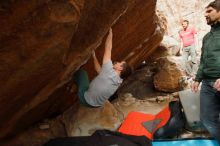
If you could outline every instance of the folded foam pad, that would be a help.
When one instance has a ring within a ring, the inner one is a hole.
[[[219,145],[216,140],[200,139],[190,139],[185,140],[177,140],[161,141],[154,141],[152,142],[152,146],[219,146]]]
[[[169,107],[167,107],[162,110],[162,111],[155,115],[142,113],[138,112],[130,112],[125,119],[120,127],[118,131],[125,134],[140,136],[144,135],[150,139],[154,138],[153,137],[153,133],[159,128],[165,125],[169,119],[170,117],[170,112]]]
[[[148,122],[143,122],[141,123],[144,128],[152,134],[154,132],[154,128],[155,130],[156,128],[160,123],[162,120],[163,119],[154,119],[156,120],[146,121]]]
[[[187,90],[179,91],[179,95],[181,103],[183,107],[184,113],[187,121],[188,127],[186,128],[190,128],[192,130],[205,130],[200,120],[200,92],[196,92],[196,93],[191,91],[191,89],[185,89]]]

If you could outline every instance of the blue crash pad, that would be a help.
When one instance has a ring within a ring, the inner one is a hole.
[[[216,140],[202,139],[186,139],[184,140],[162,140],[154,141],[152,142],[152,146],[219,146],[219,145]]]

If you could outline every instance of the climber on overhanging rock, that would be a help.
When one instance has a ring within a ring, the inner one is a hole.
[[[74,75],[74,78],[76,83],[78,87],[78,94],[81,105],[82,104],[86,106],[93,107],[98,107],[103,105],[118,88],[121,84],[123,80],[124,79],[130,75],[132,71],[131,67],[124,61],[112,63],[111,57],[112,45],[112,39],[113,35],[112,30],[110,27],[109,33],[106,39],[105,45],[105,49],[102,64],[102,68],[98,61],[96,57],[95,52],[93,52],[93,57],[95,69],[97,71],[98,75],[93,79],[91,83],[89,83],[88,75],[87,75],[86,71],[81,69],[77,71]]]

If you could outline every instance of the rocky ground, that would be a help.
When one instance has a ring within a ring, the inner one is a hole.
[[[178,92],[167,92],[155,90],[152,77],[159,73],[153,68],[148,66],[144,66],[136,71],[120,88],[117,93],[118,97],[111,102],[107,102],[104,107],[96,108],[91,108],[80,106],[79,110],[75,112],[75,108],[71,108],[63,114],[51,119],[47,119],[37,124],[23,133],[18,136],[11,142],[4,145],[11,146],[40,146],[44,143],[50,139],[57,137],[72,136],[80,136],[91,135],[95,131],[101,129],[107,129],[115,131],[120,125],[129,112],[134,111],[151,114],[156,114],[169,104],[168,103],[173,100],[178,100]],[[205,132],[197,131],[190,131],[185,128],[181,132],[177,134],[174,138],[183,138],[202,137],[206,137],[210,136]],[[183,88],[189,88],[186,86],[189,82],[186,80]],[[176,67],[172,66],[172,70],[179,69]],[[174,86],[171,86],[175,88],[171,90],[178,89]],[[180,84],[179,91],[182,87]],[[73,113],[77,114],[73,117]],[[169,82],[169,87],[171,84]]]

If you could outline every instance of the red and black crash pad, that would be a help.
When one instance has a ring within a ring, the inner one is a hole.
[[[171,114],[169,107],[167,107],[165,108],[157,114],[155,115],[142,113],[140,112],[131,112],[129,113],[120,127],[118,131],[124,134],[134,135],[139,136],[143,136],[143,135],[149,138],[149,139],[153,139],[153,135],[156,130],[161,127],[165,125],[169,119]]]

